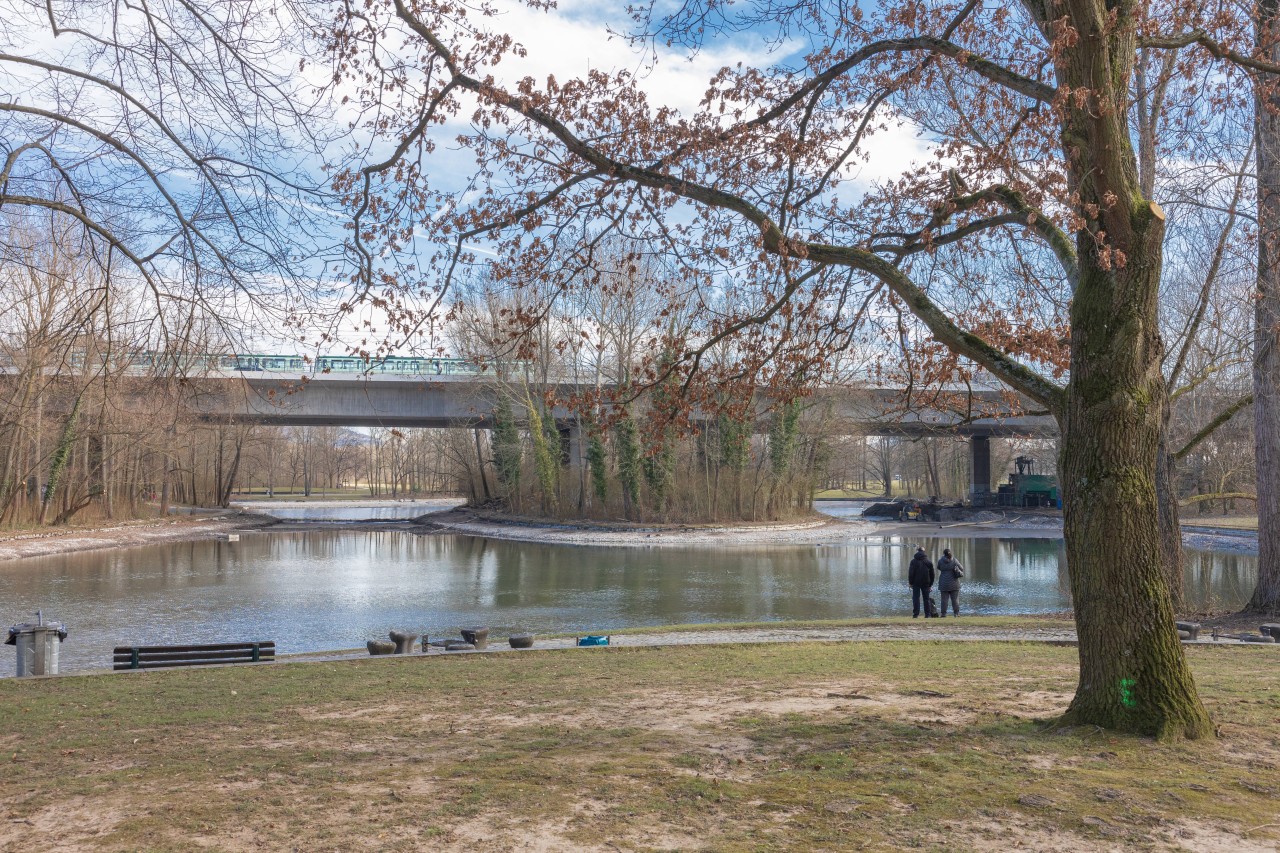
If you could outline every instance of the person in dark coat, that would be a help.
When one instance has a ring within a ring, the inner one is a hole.
[[[938,586],[941,597],[941,607],[940,616],[944,618],[946,614],[949,598],[954,617],[959,615],[958,604],[958,594],[961,587],[960,578],[964,575],[963,566],[953,558],[951,549],[944,549],[943,557],[939,561],[937,565],[938,575]]]
[[[909,565],[908,582],[912,590],[913,612],[913,618],[918,618],[923,607],[926,618],[929,618],[929,595],[935,579],[934,565],[922,548],[918,548]]]

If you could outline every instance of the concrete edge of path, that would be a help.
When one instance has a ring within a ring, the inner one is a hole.
[[[400,660],[549,651],[580,650],[584,652],[603,649],[719,645],[808,643],[815,642],[989,642],[1030,643],[1060,646],[1078,646],[1074,630],[1054,628],[1027,628],[1023,629],[975,627],[957,625],[930,625],[876,626],[841,628],[754,628],[611,635],[610,646],[578,648],[573,637],[555,637],[537,641],[531,649],[512,649],[503,637],[483,649],[451,651],[436,647],[407,654],[371,655],[359,649],[312,652],[277,655],[276,661],[257,664],[218,664],[201,667],[264,666],[279,664],[325,663],[367,660]],[[1183,646],[1227,648],[1245,647],[1280,650],[1280,643],[1250,643],[1232,638],[1183,640]],[[123,670],[103,669],[83,670],[36,678],[113,674],[136,674],[162,670]]]

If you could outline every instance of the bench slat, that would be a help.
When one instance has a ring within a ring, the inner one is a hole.
[[[249,658],[229,661],[223,660],[199,660],[177,661],[160,661],[154,662],[140,661],[137,667],[133,667],[129,662],[117,663],[113,666],[114,670],[146,669],[211,665],[245,663],[251,663]],[[259,662],[274,662],[274,657],[264,657],[260,658]]]
[[[274,661],[275,651],[274,641],[256,642],[154,646],[116,646],[113,651],[113,670],[147,669],[164,667],[246,663]]]
[[[252,650],[222,651],[193,651],[156,653],[141,649],[137,657],[141,661],[167,661],[200,660],[206,659],[213,660],[252,659]],[[117,654],[113,655],[116,662],[127,662],[132,660],[132,654]],[[259,657],[274,656],[274,650],[260,650]]]
[[[131,654],[134,648],[138,648],[141,652],[159,652],[202,651],[251,650],[255,643],[251,642],[220,644],[163,645],[152,645],[120,646],[114,647],[114,654]],[[274,641],[264,641],[256,643],[262,650],[275,647]]]

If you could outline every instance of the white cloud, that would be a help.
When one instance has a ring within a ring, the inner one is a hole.
[[[688,116],[696,112],[712,78],[725,66],[767,67],[795,53],[800,48],[769,43],[760,33],[747,32],[712,42],[694,54],[659,46],[655,52],[637,49],[621,37],[610,35],[609,29],[625,31],[630,23],[621,12],[610,16],[603,14],[601,4],[585,0],[573,0],[547,12],[532,10],[516,0],[507,0],[491,27],[508,32],[527,50],[527,56],[506,58],[494,71],[496,79],[508,85],[528,75],[541,83],[551,75],[561,82],[586,75],[590,70],[633,72],[652,105],[673,108]],[[897,177],[913,163],[925,159],[931,147],[910,123],[894,123],[865,140],[866,159],[850,174],[857,186],[864,189],[870,182]]]

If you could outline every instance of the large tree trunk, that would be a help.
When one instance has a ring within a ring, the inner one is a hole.
[[[1251,611],[1273,615],[1280,611],[1280,88],[1280,80],[1264,77],[1257,82],[1255,121],[1257,160],[1257,210],[1259,234],[1253,377],[1259,556],[1257,584],[1247,607]],[[1258,51],[1274,62],[1280,59],[1280,0],[1261,0],[1258,6]]]
[[[1086,270],[1073,303],[1072,373],[1062,425],[1062,485],[1065,504],[1065,539],[1079,642],[1080,682],[1065,720],[1163,737],[1203,737],[1213,729],[1199,698],[1176,633],[1163,556],[1155,479],[1166,397],[1155,308],[1159,267],[1159,223],[1153,220],[1146,259],[1131,253],[1125,271]]]
[[[1080,40],[1059,56],[1057,70],[1059,86],[1089,97],[1065,105],[1062,145],[1067,156],[1071,189],[1079,195],[1085,219],[1077,233],[1078,280],[1071,304],[1071,374],[1059,419],[1062,433],[1061,474],[1065,521],[1064,530],[1080,655],[1080,681],[1064,721],[1168,738],[1207,736],[1213,731],[1177,637],[1162,553],[1160,511],[1156,495],[1157,457],[1164,431],[1167,400],[1157,311],[1165,214],[1142,192],[1126,112],[1136,48],[1135,6],[1124,3],[1119,15],[1100,0],[1067,0],[1053,7],[1064,9]]]

